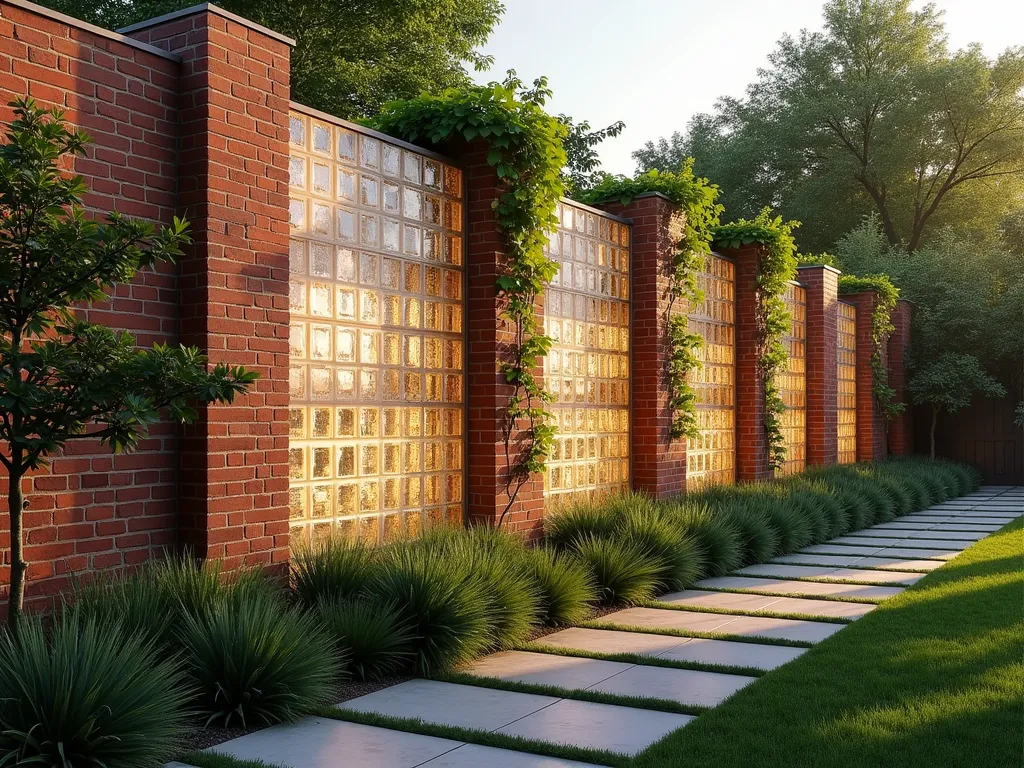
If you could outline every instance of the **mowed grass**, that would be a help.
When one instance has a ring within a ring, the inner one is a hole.
[[[1024,757],[1024,520],[1020,519],[975,545],[921,581],[791,663],[762,678],[715,709],[638,755],[633,764],[639,768],[881,768],[1022,766]]]

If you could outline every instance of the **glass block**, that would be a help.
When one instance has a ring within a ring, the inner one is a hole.
[[[360,398],[364,401],[373,401],[377,399],[378,395],[378,371],[363,368],[360,372]]]
[[[422,216],[423,198],[420,192],[409,188],[405,188],[403,196],[403,215],[407,218],[420,220]]]
[[[356,259],[355,252],[348,248],[343,248],[339,247],[336,252],[336,259],[337,277],[339,281],[348,282],[355,282],[356,278]]]
[[[336,330],[335,345],[335,359],[340,362],[356,362],[356,334],[355,330],[338,326]]]
[[[354,320],[356,316],[356,293],[355,289],[343,287],[339,287],[336,292],[337,304],[336,310],[338,319],[343,320]]]
[[[432,189],[440,189],[441,183],[441,166],[437,161],[430,159],[425,159],[423,170],[423,185]]]
[[[445,194],[455,197],[461,197],[462,193],[462,177],[460,169],[445,165],[443,182]]]
[[[403,228],[403,253],[413,256],[419,256],[422,242],[422,231],[420,227],[408,224],[405,224]]]
[[[303,200],[292,198],[289,203],[290,224],[293,229],[303,229],[306,225],[305,216],[306,218],[306,204]]]
[[[399,176],[401,159],[401,150],[394,146],[386,143],[382,145],[382,170],[384,174],[395,177]]]
[[[364,246],[371,247],[376,247],[379,242],[380,236],[379,232],[380,226],[379,216],[368,214],[360,214],[360,241]]]
[[[364,206],[377,208],[379,200],[379,183],[376,177],[363,174],[360,177],[360,203]]]
[[[301,480],[306,479],[305,448],[303,447],[289,448],[289,478]]]
[[[364,481],[360,486],[360,492],[359,509],[360,513],[377,512],[380,508],[380,500],[379,483],[376,481]]]
[[[330,129],[329,127],[314,123],[313,128],[313,151],[317,152],[326,153],[330,153]]]
[[[347,516],[354,515],[357,511],[357,503],[358,495],[357,484],[350,482],[338,484],[337,488],[338,492],[338,507],[337,514],[340,516]]]
[[[441,198],[427,194],[424,199],[422,219],[425,223],[437,225],[440,225],[442,220],[442,203]]]
[[[333,317],[333,289],[331,285],[327,283],[315,282],[310,287],[310,298],[309,311],[312,315],[320,317]]]
[[[342,167],[338,167],[337,177],[338,183],[337,194],[338,198],[352,203],[356,202],[356,173],[348,170]]]
[[[311,486],[311,517],[316,518],[321,518],[330,516],[334,514],[334,497],[333,488],[329,483]]]
[[[408,297],[405,300],[405,327],[410,328],[418,328],[422,325],[421,302],[418,298]]]
[[[307,516],[307,487],[303,486],[294,486],[289,489],[289,510],[291,519],[305,519]]]
[[[380,322],[380,295],[375,291],[364,290],[360,292],[361,302],[360,318],[363,322],[375,324]]]
[[[380,142],[376,139],[362,135],[359,142],[360,148],[360,163],[363,167],[376,170],[379,166]]]
[[[348,242],[354,242],[356,239],[356,216],[355,212],[344,208],[338,208],[336,216],[336,236],[341,240]]]
[[[406,151],[404,153],[404,160],[403,167],[405,180],[410,183],[419,185],[421,182],[421,157],[411,152]]]
[[[422,254],[424,259],[432,261],[441,261],[443,256],[442,234],[435,230],[428,229],[423,232],[422,237]]]
[[[356,378],[354,369],[344,368],[339,368],[336,372],[336,394],[339,399],[344,400],[351,400],[355,399],[356,391]]]
[[[382,207],[385,212],[397,214],[400,210],[400,189],[399,185],[386,182],[384,182],[383,187]]]
[[[356,137],[353,132],[343,129],[337,129],[337,147],[339,159],[343,162],[354,163],[356,158]]]
[[[400,225],[399,221],[389,218],[385,218],[383,222],[384,226],[382,243],[385,250],[396,252],[400,251]]]
[[[306,123],[305,118],[292,115],[289,120],[289,132],[291,144],[298,147],[305,147],[305,127]]]
[[[332,330],[331,326],[317,325],[313,325],[310,329],[310,358],[316,360],[329,360],[331,357],[331,334]]]
[[[330,168],[326,165],[319,163],[313,163],[313,192],[325,196],[330,196],[331,193]]]
[[[305,188],[306,183],[305,176],[306,161],[303,157],[290,157],[289,168],[289,182],[292,187]]]
[[[379,278],[378,269],[379,259],[376,254],[361,252],[359,262],[359,282],[364,285],[375,286],[379,284]]]
[[[401,301],[401,297],[393,294],[385,294],[384,300],[383,325],[398,326],[402,324]]]
[[[355,409],[347,407],[336,409],[336,418],[337,434],[338,438],[355,437]]]

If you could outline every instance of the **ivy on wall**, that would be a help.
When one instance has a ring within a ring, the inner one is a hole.
[[[499,370],[512,390],[504,415],[503,436],[507,471],[505,479],[507,502],[498,524],[513,507],[518,494],[533,473],[543,471],[556,431],[545,405],[552,399],[534,372],[551,347],[552,339],[543,333],[533,308],[559,267],[543,253],[548,233],[556,229],[555,207],[565,191],[560,174],[567,159],[562,144],[566,128],[542,108],[551,93],[542,77],[528,90],[511,71],[504,82],[447,90],[443,93],[390,103],[367,123],[373,128],[411,142],[428,142],[436,146],[456,139],[487,142],[487,163],[494,168],[500,184],[500,194],[491,204],[506,244],[506,258],[496,282],[504,319],[511,325],[513,339],[498,362]],[[513,445],[518,451],[518,458],[513,459]]]
[[[713,228],[718,225],[723,206],[717,203],[719,188],[704,178],[693,176],[693,158],[689,158],[678,172],[647,171],[632,178],[621,176],[607,176],[597,185],[582,195],[582,202],[594,204],[616,200],[625,205],[639,195],[655,192],[663,194],[680,208],[684,215],[684,229],[672,261],[666,311],[666,330],[669,349],[666,375],[671,419],[670,440],[699,437],[696,393],[690,383],[690,375],[703,364],[697,353],[703,344],[702,336],[689,332],[686,312],[673,313],[675,302],[681,298],[689,308],[699,304],[705,299],[697,280],[697,274],[705,269],[711,246]]]
[[[872,317],[872,353],[871,362],[873,381],[873,394],[880,412],[886,420],[890,420],[904,411],[905,404],[895,400],[895,391],[888,383],[888,372],[883,360],[883,348],[894,328],[890,317],[897,304],[900,292],[887,276],[877,275],[862,277],[843,275],[839,279],[839,295],[847,295],[871,291],[876,297]]]
[[[765,425],[768,441],[768,463],[773,470],[780,468],[785,460],[786,452],[780,418],[786,409],[776,379],[788,363],[788,355],[782,339],[790,323],[790,316],[783,297],[788,282],[794,279],[797,265],[796,246],[792,233],[800,224],[795,221],[783,222],[781,217],[770,217],[770,209],[765,208],[752,220],[743,219],[715,227],[713,231],[713,241],[719,247],[736,248],[753,243],[759,243],[763,248],[757,271],[757,311],[756,315],[758,368],[764,384],[765,408]]]

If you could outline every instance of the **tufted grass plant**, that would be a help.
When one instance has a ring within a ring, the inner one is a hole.
[[[652,598],[656,593],[663,571],[663,565],[652,558],[640,543],[621,538],[597,536],[593,534],[584,534],[570,543],[569,549],[578,560],[586,565],[594,575],[599,601],[602,605],[629,604]]]
[[[248,727],[293,721],[331,700],[341,672],[341,665],[336,648],[313,614],[285,606],[282,601],[263,591],[244,589],[217,604],[211,611],[184,615],[179,632],[185,669],[197,693],[195,702],[206,726]]]
[[[585,620],[598,600],[597,588],[592,574],[587,566],[565,552],[560,552],[549,546],[528,550],[526,560],[529,577],[535,581],[539,591],[538,616],[541,622],[548,626],[566,626]]]
[[[743,561],[743,537],[737,524],[724,514],[714,512],[705,505],[675,504],[672,510],[672,515],[694,539],[703,556],[707,576],[718,576],[739,568]]]
[[[545,540],[557,548],[563,549],[569,547],[572,542],[583,536],[607,536],[613,531],[613,517],[608,506],[589,502],[583,502],[570,505],[566,508],[545,516],[544,523]]]
[[[632,496],[621,500],[613,508],[616,514],[614,534],[618,539],[638,546],[658,568],[655,588],[657,592],[676,591],[685,589],[701,578],[707,570],[706,558],[703,551],[698,547],[695,539],[665,511],[663,506],[656,504],[648,498]]]
[[[393,676],[409,665],[413,657],[414,633],[393,604],[381,604],[364,599],[321,598],[317,607],[317,617],[331,637],[348,673],[358,680],[367,681]]]
[[[376,564],[376,552],[364,543],[339,536],[334,536],[311,543],[300,544],[293,550],[291,572],[292,593],[299,604],[307,608],[313,608],[322,600],[348,600],[362,592],[372,580]]]
[[[188,708],[190,692],[176,663],[163,657],[153,640],[142,633],[125,630],[119,623],[63,613],[55,617],[48,633],[38,618],[21,617],[16,638],[6,629],[0,632],[0,763],[11,766],[98,766],[108,768],[136,768],[159,765],[172,758],[190,729]]]

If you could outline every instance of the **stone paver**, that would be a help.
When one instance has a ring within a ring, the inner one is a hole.
[[[483,746],[472,744],[465,745],[423,764],[421,768],[480,768],[484,766],[488,768],[598,768],[592,764]]]
[[[891,547],[879,551],[877,557],[899,557],[922,558],[933,558],[937,560],[946,561],[952,559],[963,551],[959,549],[924,549],[908,547]]]
[[[866,557],[856,564],[856,568],[895,569],[908,571],[927,572],[942,566],[945,562],[941,560],[917,559],[877,556],[875,557]]]
[[[416,679],[387,688],[350,700],[338,706],[343,709],[374,713],[403,718],[419,718],[432,723],[492,731],[556,703],[559,698],[427,680]]]
[[[721,614],[634,607],[608,614],[593,621],[597,624],[603,624],[649,628],[707,632],[713,632],[733,620],[736,616]]]
[[[740,689],[756,681],[754,677],[705,671],[676,669],[636,665],[591,687],[593,691],[627,696],[646,697],[672,700],[685,705],[714,707]]]
[[[698,590],[686,590],[681,592],[667,594],[661,597],[658,601],[678,606],[699,606],[754,614],[763,612],[770,613],[790,613],[833,618],[859,618],[874,608],[873,604],[772,596],[765,596],[756,608],[745,607],[737,610],[734,598],[744,598],[752,596],[739,593]]]
[[[636,632],[629,632],[583,628],[569,628],[540,638],[537,643],[568,649],[574,649],[603,654],[629,653],[647,656],[655,656],[670,650],[688,639],[682,637]]]
[[[308,717],[291,724],[280,725],[251,733],[212,747],[209,751],[243,760],[260,760],[266,763],[294,768],[413,768],[459,747],[462,742],[329,719]]]
[[[499,733],[560,744],[569,744],[582,747],[607,750],[628,755],[635,755],[669,733],[691,722],[693,717],[685,715],[573,700],[563,699],[553,705],[499,729]]]
[[[812,643],[817,643],[843,629],[845,625],[825,622],[794,619],[784,619],[755,616],[742,616],[737,618],[722,630],[723,634],[754,638],[758,637]]]
[[[692,638],[671,649],[659,654],[659,658],[670,660],[770,670],[774,669],[802,655],[808,649],[784,646],[701,638]]]
[[[847,555],[825,554],[810,554],[802,552],[773,558],[775,563],[799,565],[851,566],[864,559],[864,555],[851,554]]]
[[[826,596],[851,598],[869,600],[878,600],[888,598],[900,593],[903,589],[896,587],[873,586],[751,577],[739,577],[727,576],[713,578],[698,582],[695,586],[702,588],[774,593],[784,595]]]
[[[832,581],[855,581],[887,584],[892,583],[909,585],[923,578],[924,574],[907,574],[855,568],[836,568],[828,566],[813,566],[769,563],[753,566],[739,570],[736,574],[743,575],[803,579],[818,579]]]
[[[815,554],[836,554],[844,556],[854,555],[867,556],[872,555],[883,550],[885,548],[877,545],[865,546],[826,543],[822,544],[809,546],[799,551],[800,554],[804,553]]]
[[[556,686],[567,689],[586,689],[630,668],[630,664],[600,660],[522,651],[508,651],[489,655],[461,670],[474,675],[524,683]]]

